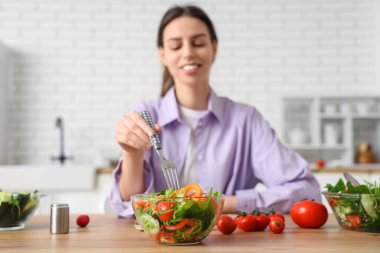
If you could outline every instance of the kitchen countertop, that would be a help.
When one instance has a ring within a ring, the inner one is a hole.
[[[334,166],[327,166],[322,168],[318,168],[314,165],[310,165],[310,169],[312,172],[321,173],[340,173],[344,172],[355,173],[380,173],[380,164],[352,164],[354,165],[350,165],[340,166],[342,165]]]
[[[144,232],[138,231],[134,228],[134,218],[123,219],[110,215],[91,215],[91,221],[87,228],[78,228],[75,224],[75,216],[71,216],[70,234],[50,235],[49,230],[49,215],[35,215],[27,224],[26,229],[19,231],[0,232],[0,252],[26,252],[31,253],[36,252],[40,253],[49,252],[105,252],[109,253],[118,252],[216,252],[237,252],[241,253],[248,252],[319,252],[343,252],[347,253],[354,252],[378,253],[380,245],[380,233],[368,233],[343,230],[339,227],[334,217],[330,215],[327,223],[320,229],[302,229],[293,224],[289,216],[286,216],[286,227],[283,234],[274,234],[268,231],[256,232],[243,232],[237,229],[232,235],[224,235],[215,229],[201,244],[190,246],[166,246],[157,244],[147,236]]]

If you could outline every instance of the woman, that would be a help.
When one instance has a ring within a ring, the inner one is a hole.
[[[234,102],[227,98],[217,96],[213,91],[209,82],[210,71],[217,54],[218,39],[211,21],[200,8],[193,6],[177,6],[168,10],[164,16],[159,27],[157,44],[161,61],[164,66],[164,81],[160,98],[137,105],[132,112],[122,116],[117,125],[115,137],[123,152],[123,157],[114,173],[114,180],[110,196],[111,202],[118,215],[125,216],[133,213],[130,202],[130,196],[137,193],[157,192],[167,188],[160,166],[160,162],[151,145],[149,138],[153,132],[140,116],[138,112],[145,110],[150,112],[160,134],[164,154],[177,165],[181,186],[191,183],[199,183],[206,192],[210,187],[227,195],[224,208],[224,212],[249,211],[256,209],[267,210],[273,208],[278,211],[287,212],[295,201],[307,198],[320,200],[319,185],[307,167],[307,162],[296,153],[283,147],[268,124],[254,107]],[[255,189],[256,183],[262,183],[268,188],[264,191],[260,192]]]

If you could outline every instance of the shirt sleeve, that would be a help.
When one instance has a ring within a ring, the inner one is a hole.
[[[112,175],[112,179],[111,188],[109,195],[110,203],[112,208],[116,213],[119,217],[125,217],[132,216],[134,213],[131,201],[124,201],[121,196],[119,189],[119,182],[121,173],[122,165],[122,159],[120,159],[118,164]],[[154,191],[153,176],[152,169],[148,163],[144,160],[144,175],[145,189],[145,193],[152,192],[156,192]]]
[[[237,209],[250,212],[255,209],[264,210],[269,210],[273,208],[277,211],[288,213],[293,203],[305,199],[313,199],[317,201],[321,201],[320,187],[318,182],[308,168],[308,162],[297,153],[283,146],[278,139],[275,132],[258,112],[254,117],[252,137],[253,150],[252,151],[252,165],[255,177],[261,181],[267,188],[263,191],[258,191],[254,189],[239,190],[236,192],[237,200]]]

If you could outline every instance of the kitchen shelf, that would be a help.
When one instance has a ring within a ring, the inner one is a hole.
[[[322,150],[320,149],[327,150],[343,150],[347,149],[347,146],[341,145],[330,146],[322,145],[291,145],[291,144],[287,146],[293,149],[311,150]]]
[[[307,159],[311,164],[317,159],[324,159],[328,162],[339,162],[347,164],[351,164],[355,163],[355,157],[357,149],[360,143],[364,141],[368,142],[371,146],[377,162],[380,162],[380,96],[367,96],[294,96],[283,97],[281,105],[282,111],[282,117],[280,135],[285,145],[297,151]]]

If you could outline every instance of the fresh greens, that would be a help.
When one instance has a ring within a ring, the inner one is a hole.
[[[20,226],[24,223],[26,219],[35,209],[38,204],[38,200],[37,191],[31,192],[21,192],[15,193],[3,191],[0,190],[0,228],[5,228],[16,227]]]
[[[324,194],[334,212],[341,226],[352,230],[376,232],[380,232],[380,186],[375,180],[375,183],[369,183],[353,186],[350,181],[344,182],[341,177],[335,185],[328,184],[324,187],[328,190]]]

